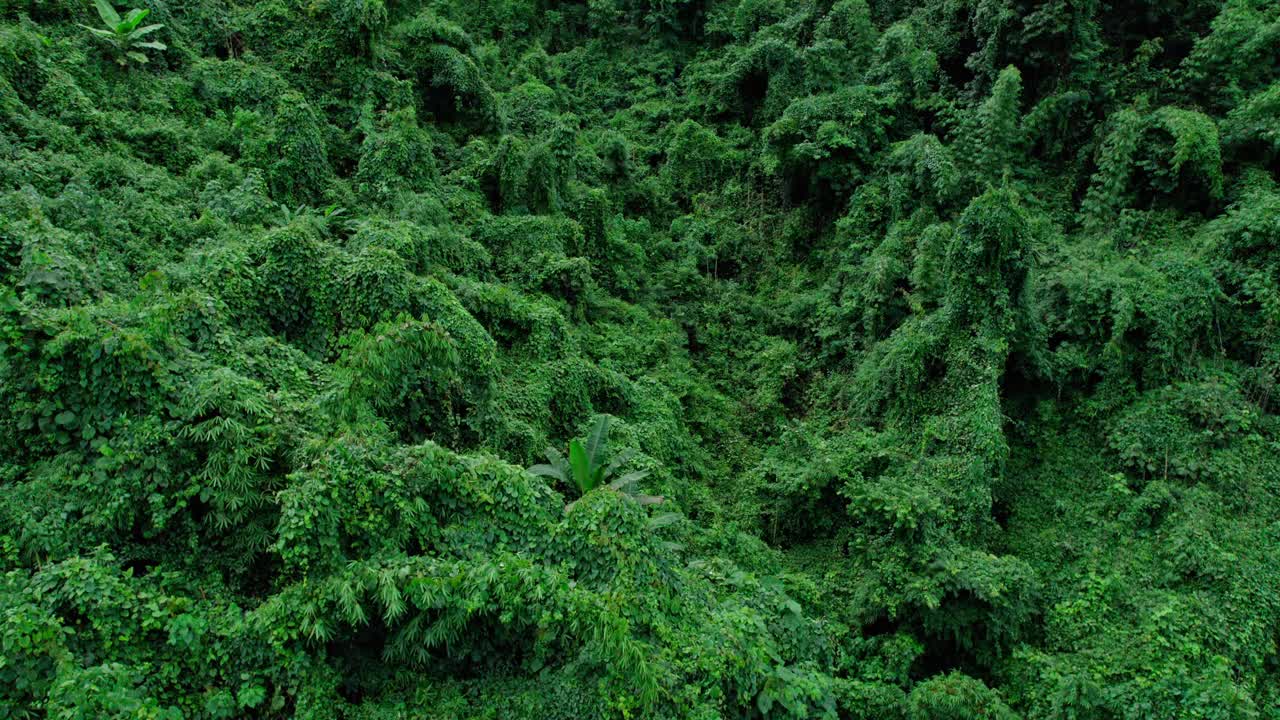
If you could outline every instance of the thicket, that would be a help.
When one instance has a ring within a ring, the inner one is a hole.
[[[0,0],[0,718],[759,718],[1128,720],[1132,718],[1280,719],[1280,310],[1280,3],[1275,0],[801,0],[506,0],[137,0]]]

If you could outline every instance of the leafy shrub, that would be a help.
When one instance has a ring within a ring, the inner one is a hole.
[[[600,487],[628,494],[641,504],[662,503],[662,497],[633,494],[635,484],[649,475],[649,470],[640,470],[622,473],[621,469],[634,457],[636,451],[628,449],[619,452],[606,460],[609,417],[603,414],[597,419],[584,443],[575,439],[569,442],[567,458],[554,449],[547,449],[548,464],[535,465],[529,469],[532,473],[557,480],[576,489],[582,497]]]
[[[404,191],[423,191],[436,177],[437,171],[430,138],[418,125],[412,109],[406,109],[391,113],[380,121],[380,127],[364,139],[355,176],[355,186],[357,191],[377,199],[385,199]]]
[[[847,193],[870,167],[874,157],[882,150],[887,140],[886,99],[879,90],[866,86],[855,86],[827,94],[800,99],[788,106],[782,116],[765,130],[764,139],[771,152],[765,159],[766,167],[792,176],[809,177],[829,183],[836,192]]]
[[[132,9],[122,18],[116,11],[109,0],[94,0],[94,5],[106,28],[96,28],[80,25],[110,45],[115,55],[115,61],[124,68],[131,61],[141,64],[149,63],[149,57],[141,50],[148,49],[163,51],[168,48],[163,42],[144,39],[150,34],[165,27],[160,24],[141,26],[141,22],[151,13],[148,9]]]

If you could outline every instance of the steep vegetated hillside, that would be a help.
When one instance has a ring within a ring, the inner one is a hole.
[[[1280,4],[1274,0],[588,0],[136,0],[0,0],[0,718],[854,718],[866,720],[1280,718],[1280,90]]]

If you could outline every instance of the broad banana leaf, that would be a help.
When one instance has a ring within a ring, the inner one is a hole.
[[[121,18],[108,0],[94,0],[95,7],[97,11],[104,23],[114,28],[122,22]]]
[[[589,456],[582,443],[577,440],[572,440],[569,445],[569,463],[572,470],[574,482],[580,491],[584,495],[594,487]]]

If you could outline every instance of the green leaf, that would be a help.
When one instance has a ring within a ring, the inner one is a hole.
[[[142,20],[150,14],[150,9],[132,9],[126,16],[121,24],[124,31],[129,32],[138,27]]]
[[[603,469],[603,459],[604,449],[607,438],[610,417],[602,414],[597,420],[588,436],[586,448],[587,457],[589,462],[589,471],[592,476],[597,475],[597,471]]]
[[[569,443],[569,462],[572,469],[574,482],[583,495],[593,489],[592,476],[588,455],[581,442],[575,439]]]
[[[566,461],[563,455],[556,448],[548,447],[544,452],[545,456],[551,464],[559,465],[563,465]]]
[[[252,708],[261,704],[266,698],[266,689],[260,685],[246,685],[241,687],[237,699],[241,707],[248,708]]]
[[[138,52],[129,52],[125,54],[128,58],[133,60],[141,64],[149,63],[148,57],[142,53]]]
[[[609,476],[622,467],[637,455],[637,451],[633,448],[626,448],[613,457],[605,468],[605,475]]]
[[[121,23],[121,18],[108,0],[94,0],[94,4],[102,20],[108,25],[115,27]]]
[[[165,27],[163,24],[152,24],[135,30],[131,33],[131,37],[140,37],[149,34]]]
[[[609,484],[609,487],[617,491],[624,491],[629,487],[635,484],[646,477],[651,473],[647,470],[640,470],[631,472],[621,476]]]
[[[149,42],[138,42],[133,44],[133,47],[149,48],[159,50],[166,50],[167,46],[163,43],[158,41],[153,41]]]
[[[539,464],[529,467],[528,471],[535,475],[552,478],[565,483],[570,481],[565,475],[562,468],[548,464]]]
[[[672,512],[654,516],[650,518],[647,524],[647,529],[654,530],[673,525],[684,518],[680,513]]]
[[[110,31],[91,27],[86,25],[78,24],[81,27],[97,35],[114,41],[117,37],[115,33]]]

